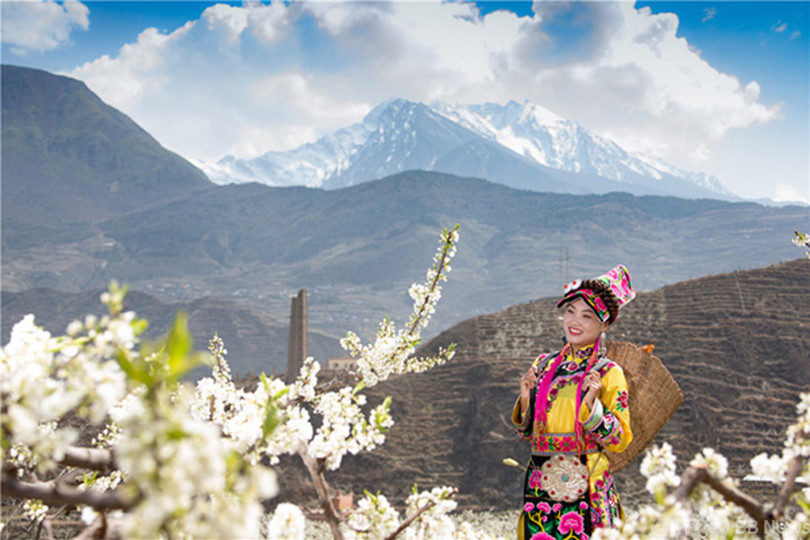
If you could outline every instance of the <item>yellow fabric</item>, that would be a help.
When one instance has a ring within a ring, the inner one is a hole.
[[[622,403],[619,398],[622,392],[627,393],[627,383],[622,368],[615,363],[601,376],[602,388],[598,396],[603,406],[605,415],[610,413],[616,418],[621,426],[621,432],[616,442],[600,445],[605,449],[615,452],[621,452],[629,445],[632,439],[630,424],[630,411]],[[570,383],[560,389],[547,413],[545,433],[575,433],[576,401],[577,384]],[[597,481],[604,478],[605,473],[609,468],[609,460],[600,452],[587,454],[587,465],[590,472],[590,485],[592,493]],[[513,410],[512,419],[517,428],[526,428],[533,419],[525,418],[518,399]],[[584,424],[589,418],[592,411],[583,403],[580,408],[579,421]],[[588,359],[581,359],[570,353],[565,360],[574,361],[580,365]],[[541,427],[534,423],[533,436],[541,435]],[[542,407],[543,403],[536,403],[535,407]],[[538,379],[542,379],[543,373],[540,373]],[[549,362],[547,369],[553,363]],[[624,515],[622,510],[622,520]]]

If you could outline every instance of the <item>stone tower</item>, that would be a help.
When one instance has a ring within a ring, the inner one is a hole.
[[[291,301],[290,324],[288,348],[288,360],[285,375],[285,382],[289,384],[295,381],[308,354],[307,345],[308,328],[307,327],[307,293],[306,289],[301,289],[297,296],[292,297]]]

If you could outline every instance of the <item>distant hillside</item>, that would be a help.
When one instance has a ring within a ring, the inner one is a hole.
[[[638,277],[639,290],[651,290],[673,282],[714,273],[763,266],[795,258],[792,231],[808,223],[807,207],[768,208],[757,204],[609,193],[602,195],[567,195],[514,189],[480,179],[414,170],[344,189],[328,190],[298,187],[274,188],[258,184],[214,186],[194,166],[162,147],[129,118],[103,103],[79,81],[30,69],[4,66],[2,81],[2,289],[16,294],[35,288],[75,294],[104,288],[114,278],[169,304],[207,298],[229,299],[233,307],[250,307],[277,320],[287,321],[290,295],[305,287],[309,292],[309,328],[340,337],[350,329],[370,338],[382,318],[407,319],[411,303],[406,291],[411,284],[422,279],[434,253],[440,229],[461,223],[461,241],[454,269],[429,332],[434,333],[468,318],[536,298],[554,295],[569,277],[592,275],[622,260]],[[494,142],[469,140],[479,158],[501,159],[484,148]],[[454,141],[462,143],[469,134],[459,126]],[[237,370],[255,360],[233,357]],[[440,127],[445,120],[426,113]],[[56,292],[51,304],[62,301]]]
[[[64,237],[78,229],[72,224],[99,222],[114,215],[187,195],[196,190],[208,188],[212,185],[203,173],[179,156],[168,151],[127,116],[105,104],[80,81],[34,69],[2,65],[2,179],[3,247],[36,244],[46,235]]]
[[[216,333],[222,338],[228,352],[227,357],[235,375],[258,374],[262,372],[282,374],[286,368],[289,331],[288,320],[275,318],[252,308],[227,300],[204,298],[192,301],[167,304],[148,294],[134,291],[126,295],[127,307],[150,322],[144,338],[155,339],[165,334],[179,311],[186,311],[196,350],[205,350],[211,337]],[[45,289],[36,289],[18,293],[2,292],[2,344],[8,343],[12,326],[28,313],[34,313],[36,323],[55,335],[63,335],[69,322],[89,314],[102,315],[107,312],[99,300],[100,290],[71,294]],[[336,338],[312,329],[309,334],[308,353],[322,360],[345,355]],[[194,378],[208,373],[203,367],[194,372]]]
[[[639,295],[626,309],[608,337],[640,344],[655,343],[655,353],[668,367],[686,395],[685,402],[659,434],[657,442],[667,441],[674,447],[682,467],[703,447],[712,447],[729,457],[730,473],[739,478],[750,472],[749,460],[760,452],[781,452],[785,427],[795,421],[798,393],[810,389],[810,366],[806,360],[810,345],[810,308],[806,286],[810,279],[810,261],[803,259],[771,267],[685,281]],[[516,436],[508,420],[522,374],[538,353],[555,349],[561,345],[561,322],[555,306],[556,297],[518,305],[493,314],[471,318],[440,334],[418,352],[427,352],[455,341],[458,355],[447,365],[420,375],[403,376],[373,389],[373,404],[387,395],[392,396],[394,425],[384,446],[370,454],[349,458],[334,478],[337,487],[359,493],[368,488],[383,488],[387,495],[406,496],[413,481],[423,489],[438,485],[458,485],[462,505],[479,508],[518,508],[521,471],[501,464],[509,456],[523,463],[529,456],[528,446]],[[647,497],[637,461],[617,475],[621,494],[629,502]],[[289,496],[305,496],[302,489],[288,484]]]
[[[621,194],[579,196],[521,191],[480,180],[421,172],[412,172],[335,191],[305,188],[272,188],[255,184],[219,186],[177,200],[132,211],[83,229],[89,232],[70,241],[26,230],[38,242],[27,249],[4,249],[3,288],[17,292],[41,286],[71,292],[105,287],[113,277],[168,302],[211,296],[231,298],[281,319],[289,313],[289,295],[304,287],[310,291],[310,326],[338,336],[350,329],[369,335],[384,316],[407,317],[411,304],[406,292],[411,283],[422,279],[442,228],[461,223],[459,254],[431,331],[529,299],[555,294],[567,277],[593,274],[622,260],[638,277],[640,290],[650,290],[672,282],[717,272],[768,264],[794,258],[796,249],[790,242],[793,230],[808,218],[805,207],[770,208],[756,204]],[[561,265],[561,249],[567,249],[570,259]]]

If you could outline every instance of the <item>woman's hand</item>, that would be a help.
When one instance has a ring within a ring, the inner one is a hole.
[[[536,366],[531,366],[521,378],[520,383],[520,398],[521,414],[524,414],[528,408],[531,392],[536,388],[538,375]]]
[[[597,371],[591,369],[584,377],[582,388],[585,393],[583,401],[592,411],[594,402],[602,388],[601,377]]]

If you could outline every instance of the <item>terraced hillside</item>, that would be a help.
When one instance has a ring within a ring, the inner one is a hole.
[[[704,447],[712,447],[729,457],[731,474],[740,477],[750,472],[749,459],[761,451],[779,452],[785,427],[794,420],[798,392],[810,388],[810,291],[810,262],[802,259],[767,268],[694,279],[639,295],[624,312],[608,337],[640,344],[655,342],[655,354],[665,362],[687,396],[684,403],[655,439],[672,443],[682,466]],[[415,481],[422,489],[437,485],[459,486],[462,506],[501,509],[517,507],[521,470],[502,465],[507,456],[522,462],[528,458],[528,448],[513,432],[508,418],[517,392],[519,376],[538,353],[559,347],[561,340],[561,321],[552,299],[542,299],[462,322],[425,344],[423,352],[454,342],[458,344],[456,358],[449,364],[420,375],[402,377],[373,389],[371,402],[391,394],[395,424],[385,445],[372,454],[350,458],[332,479],[337,487],[360,494],[366,488],[405,497]],[[629,502],[645,498],[638,460],[617,475],[622,495]],[[306,490],[290,489],[301,495]]]

